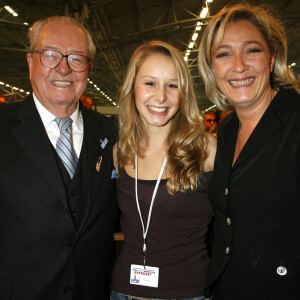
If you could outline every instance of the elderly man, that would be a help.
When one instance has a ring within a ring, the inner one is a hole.
[[[21,102],[0,105],[0,279],[0,300],[60,300],[64,299],[89,300],[109,299],[109,284],[114,252],[113,230],[116,217],[115,192],[115,183],[111,176],[112,172],[112,147],[115,142],[115,137],[111,121],[94,111],[86,110],[79,103],[79,98],[86,88],[88,76],[92,68],[92,63],[95,47],[88,31],[74,20],[67,17],[52,17],[35,23],[29,32],[31,50],[27,57],[33,93]]]

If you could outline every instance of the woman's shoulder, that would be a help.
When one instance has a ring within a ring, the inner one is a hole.
[[[113,147],[113,164],[115,169],[117,169],[117,153],[118,143],[115,143]]]
[[[206,159],[204,162],[204,170],[205,172],[209,172],[213,170],[214,162],[216,153],[217,145],[217,138],[214,136],[210,134],[206,134],[207,148],[206,146],[207,155]]]

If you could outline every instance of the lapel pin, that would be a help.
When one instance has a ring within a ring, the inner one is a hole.
[[[101,155],[98,159],[97,163],[96,164],[96,171],[99,172],[102,164],[102,157]]]
[[[117,172],[115,168],[113,168],[112,172],[111,179],[118,179],[119,178]]]
[[[100,139],[101,144],[101,148],[104,149],[108,142],[108,139],[106,138],[103,140]]]

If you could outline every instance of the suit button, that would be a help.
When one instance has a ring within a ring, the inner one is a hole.
[[[228,192],[228,188],[225,188],[225,193],[224,191],[225,196],[227,196],[229,191]]]
[[[231,220],[228,216],[226,220],[228,226],[232,225],[231,224]]]
[[[76,191],[72,191],[71,194],[72,196],[76,196],[77,195]]]
[[[76,217],[77,215],[77,211],[73,210],[75,211],[72,211],[73,216]]]
[[[70,295],[72,292],[72,287],[68,286],[65,286],[64,291],[64,292],[66,295]]]
[[[287,269],[283,266],[279,266],[277,269],[277,274],[281,276],[285,276],[287,273]]]
[[[230,248],[228,247],[226,247],[225,252],[226,255],[228,255],[230,251]]]

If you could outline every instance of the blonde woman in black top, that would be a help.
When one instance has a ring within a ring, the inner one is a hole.
[[[279,19],[263,7],[244,4],[238,4],[223,9],[211,19],[204,33],[199,52],[199,64],[201,75],[204,80],[208,97],[221,109],[235,108],[235,112],[224,119],[218,130],[218,148],[216,156],[213,177],[210,186],[210,198],[215,214],[215,240],[207,283],[212,287],[215,300],[265,300],[300,299],[300,200],[299,196],[300,184],[300,97],[298,93],[298,82],[292,71],[287,65],[287,42],[283,26]]]
[[[188,68],[179,51],[170,45],[160,41],[154,41],[142,45],[135,51],[131,59],[125,80],[121,89],[119,122],[120,128],[119,144],[115,148],[115,164],[119,174],[117,185],[118,202],[121,212],[121,226],[125,237],[124,246],[114,269],[111,299],[139,299],[143,298],[154,299],[205,299],[203,291],[209,260],[206,242],[206,235],[213,215],[207,196],[207,180],[213,168],[216,144],[215,138],[204,133]]]

